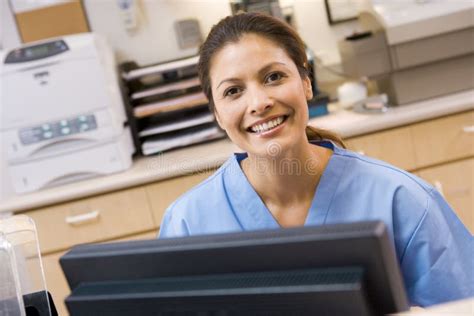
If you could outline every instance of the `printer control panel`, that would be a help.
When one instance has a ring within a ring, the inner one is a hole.
[[[26,62],[41,59],[59,54],[69,50],[68,45],[62,40],[57,40],[49,42],[16,49],[10,52],[7,56],[5,60],[5,64],[8,64]]]
[[[22,144],[25,145],[37,143],[43,141],[85,132],[97,129],[97,123],[94,115],[81,115],[71,119],[65,119],[58,121],[50,122],[37,126],[21,129],[19,132],[20,139]]]

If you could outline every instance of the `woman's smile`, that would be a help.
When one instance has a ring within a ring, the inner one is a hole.
[[[283,129],[287,120],[289,116],[287,115],[277,115],[279,116],[274,116],[264,120],[259,121],[247,128],[247,131],[254,134],[258,137],[273,137]]]

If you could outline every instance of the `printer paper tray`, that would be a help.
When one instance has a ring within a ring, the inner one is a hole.
[[[134,151],[129,131],[126,130],[119,139],[105,144],[80,151],[52,157],[45,159],[37,160],[9,166],[10,174],[14,188],[17,193],[24,193],[38,190],[45,187],[48,187],[75,181],[86,178],[118,172],[129,168],[132,162],[131,156]]]

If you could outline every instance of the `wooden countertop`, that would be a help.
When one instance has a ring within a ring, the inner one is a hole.
[[[218,141],[176,150],[154,156],[137,158],[130,169],[123,172],[102,177],[86,180],[27,194],[14,196],[4,200],[0,201],[0,212],[12,213],[90,196],[140,185],[218,167],[234,152],[239,151],[228,139]],[[474,109],[474,89],[459,93],[402,106],[391,108],[387,112],[378,114],[364,114],[338,109],[334,106],[330,107],[330,114],[322,117],[311,119],[308,124],[335,131],[345,138],[378,131],[434,118]]]

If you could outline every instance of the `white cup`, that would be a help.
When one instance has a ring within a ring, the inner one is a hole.
[[[340,104],[342,108],[349,108],[355,103],[359,101],[363,100],[367,98],[367,89],[364,83],[360,82],[347,82],[338,87],[337,91],[339,104]]]

